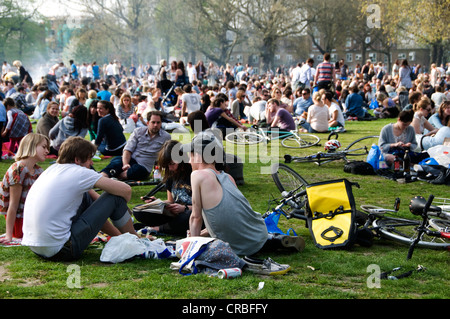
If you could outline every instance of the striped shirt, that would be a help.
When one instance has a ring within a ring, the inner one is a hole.
[[[317,82],[332,81],[332,73],[334,68],[333,64],[332,64],[328,62],[321,62],[317,67],[318,78]]]

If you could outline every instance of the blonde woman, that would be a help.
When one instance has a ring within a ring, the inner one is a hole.
[[[24,204],[29,190],[39,176],[44,170],[36,164],[39,162],[44,162],[49,151],[49,138],[43,135],[34,133],[30,133],[21,140],[16,157],[16,161],[8,168],[0,185],[0,202],[1,214],[6,215],[6,232],[4,236],[0,237],[0,243],[5,244],[10,244],[15,238],[20,239],[24,236],[22,231]]]
[[[328,132],[328,122],[330,118],[328,107],[322,102],[320,93],[316,91],[313,95],[313,103],[308,109],[307,117],[306,122],[300,125],[303,127],[302,132],[317,133],[324,132]]]

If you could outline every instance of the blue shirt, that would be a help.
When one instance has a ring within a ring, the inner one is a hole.
[[[104,90],[102,90],[97,93],[97,96],[99,100],[110,101],[110,99],[112,95],[112,93],[109,93],[111,92]]]
[[[7,114],[6,109],[2,102],[0,102],[0,122],[6,122],[7,120]]]
[[[348,95],[345,102],[347,115],[351,115],[362,118],[365,114],[365,110],[363,108],[363,99],[361,95],[357,93],[353,93],[349,95]]]
[[[75,64],[72,64],[71,66],[72,76],[74,79],[78,78],[78,73],[77,68]]]
[[[93,73],[94,78],[97,78],[95,79],[99,78],[100,74],[99,76],[99,67],[98,65],[95,65],[92,67]]]
[[[302,97],[297,98],[294,102],[293,105],[295,115],[300,115],[304,112],[308,112],[307,111],[310,105],[314,104],[313,103],[311,96],[307,99],[305,99]]]

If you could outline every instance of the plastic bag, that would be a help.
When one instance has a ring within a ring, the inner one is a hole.
[[[136,124],[133,119],[130,118],[119,120],[124,130],[124,133],[132,133],[136,127]]]
[[[100,261],[105,262],[115,263],[119,263],[126,260],[145,253],[147,248],[146,244],[136,236],[130,233],[127,233],[112,237],[105,246],[100,257]]]
[[[280,217],[281,216],[279,212],[272,212],[266,217],[264,219],[268,232],[268,233],[286,235],[290,235],[292,230],[293,235],[295,236],[297,235],[293,229],[293,228],[288,229],[286,233],[281,230],[278,226],[278,224]]]
[[[368,162],[373,167],[375,171],[379,169],[379,163],[381,152],[381,151],[378,145],[374,144],[373,144],[368,154],[366,162]]]
[[[373,98],[370,103],[369,106],[370,109],[375,109],[379,107],[379,105],[378,101],[374,98]]]
[[[112,237],[105,246],[100,257],[101,262],[119,263],[137,256],[141,256],[144,258],[162,259],[175,257],[175,251],[168,246],[167,247],[162,239],[149,240],[148,238],[140,238],[129,233],[126,233],[121,235]]]
[[[450,146],[441,145],[437,145],[428,149],[427,152],[430,156],[432,158],[436,160],[439,164],[440,165],[447,167],[449,167],[450,163]]]

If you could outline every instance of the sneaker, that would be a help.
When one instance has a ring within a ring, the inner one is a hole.
[[[253,272],[257,274],[268,275],[282,275],[287,273],[291,268],[288,264],[280,264],[274,261],[270,258],[263,260],[255,259],[247,257],[242,258],[246,264],[246,269]]]

